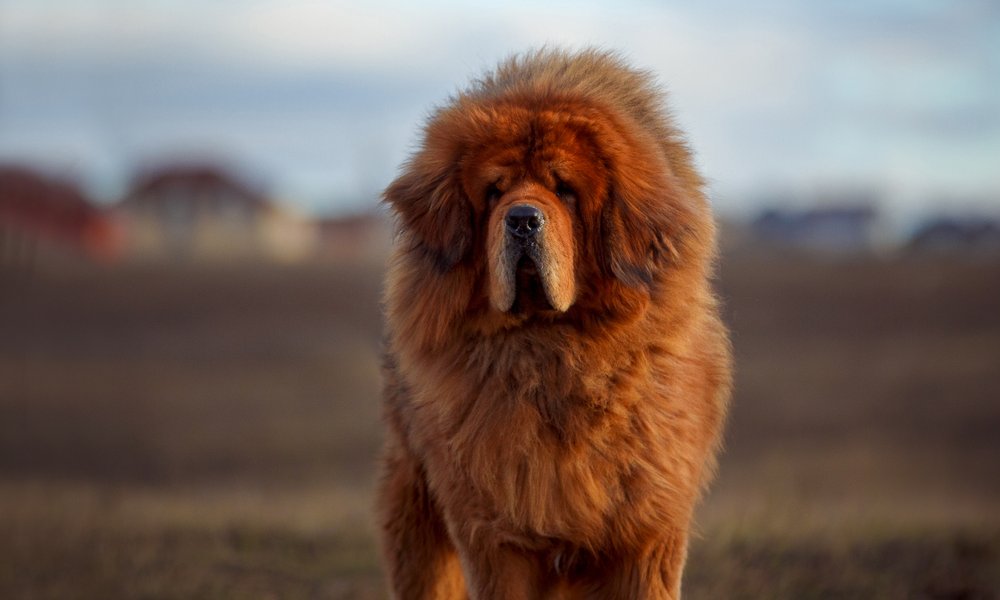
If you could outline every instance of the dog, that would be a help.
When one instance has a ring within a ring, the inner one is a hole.
[[[714,474],[731,386],[731,349],[711,284],[716,254],[715,228],[703,181],[651,75],[628,66],[619,56],[593,48],[577,52],[544,49],[509,58],[435,111],[426,123],[421,144],[383,194],[396,219],[396,238],[385,286],[384,412],[387,430],[377,502],[382,550],[391,592],[400,599],[439,598],[679,598],[693,509]]]

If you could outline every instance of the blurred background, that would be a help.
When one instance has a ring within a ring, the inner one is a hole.
[[[737,362],[736,391],[719,477],[700,511],[684,589],[690,598],[999,598],[1000,578],[1000,5],[990,0],[824,2],[652,2],[364,3],[250,1],[0,0],[0,598],[145,597],[384,598],[370,510],[379,442],[378,293],[392,232],[377,197],[418,140],[419,125],[432,107],[508,54],[544,44],[609,47],[658,76],[711,184],[724,242],[718,284],[733,333]]]

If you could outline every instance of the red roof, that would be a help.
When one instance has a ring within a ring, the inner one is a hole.
[[[89,202],[76,185],[52,179],[26,168],[8,165],[0,165],[0,224],[14,227],[40,237],[70,243],[96,256],[113,252],[113,234],[111,225],[103,213]]]
[[[269,205],[262,193],[225,170],[213,166],[203,165],[176,165],[163,167],[140,174],[134,181],[123,203],[128,204],[138,202],[169,202],[169,196],[155,193],[164,190],[172,190],[181,189],[189,193],[188,198],[200,197],[197,192],[207,190],[215,192],[222,191],[228,192],[232,199],[260,208]]]

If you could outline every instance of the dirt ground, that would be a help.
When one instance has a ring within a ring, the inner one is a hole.
[[[375,458],[379,444],[378,361],[380,266],[375,260],[365,264],[200,267],[38,268],[34,273],[0,271],[0,598],[384,598],[370,513]],[[737,355],[737,388],[719,478],[700,511],[684,587],[687,598],[885,598],[1000,599],[1000,262],[904,258],[832,260],[755,252],[727,255],[719,275]]]

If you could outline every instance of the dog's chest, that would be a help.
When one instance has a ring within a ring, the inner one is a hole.
[[[509,535],[530,535],[591,543],[603,536],[609,523],[628,497],[628,490],[647,440],[642,440],[626,398],[608,398],[615,390],[608,388],[582,388],[579,380],[514,381],[497,376],[465,390],[463,401],[446,408],[452,412],[436,416],[439,436],[427,442],[435,446],[439,463],[432,468],[447,473],[450,484],[464,493],[473,493],[477,501],[464,508],[470,512],[465,517]]]
[[[663,468],[656,457],[664,442],[652,420],[652,376],[641,355],[613,356],[581,348],[522,344],[515,346],[477,344],[421,364],[404,361],[413,394],[407,414],[411,444],[425,463],[430,481],[447,506],[462,513],[461,519],[508,535],[556,538],[583,545],[598,543],[626,504],[634,502],[638,492],[636,482],[652,481]],[[448,498],[462,499],[455,507]]]

